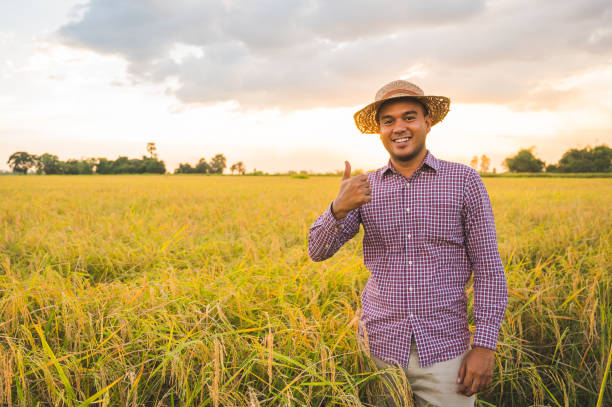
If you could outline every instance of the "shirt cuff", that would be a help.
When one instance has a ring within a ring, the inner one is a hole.
[[[499,328],[495,326],[480,324],[482,325],[476,325],[476,328],[472,343],[472,347],[477,346],[487,348],[492,350],[496,350],[498,336],[499,332]]]
[[[335,218],[332,212],[332,204],[330,204],[328,208],[322,217],[322,223],[325,228],[329,230],[334,230],[337,232],[343,229],[344,220],[347,218],[337,219]]]

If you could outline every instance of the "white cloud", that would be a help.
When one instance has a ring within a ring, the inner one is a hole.
[[[169,52],[169,56],[172,61],[177,65],[181,65],[186,58],[191,58],[202,59],[204,56],[204,51],[202,47],[187,44],[179,43],[175,43]]]
[[[609,64],[612,54],[609,28],[612,24],[612,2],[601,0],[577,2],[571,0],[515,1],[418,2],[366,1],[269,0],[260,2],[234,1],[195,2],[186,0],[171,3],[142,1],[92,0],[80,19],[66,25],[59,31],[64,42],[101,52],[120,55],[128,61],[130,73],[138,78],[161,83],[168,77],[177,77],[182,86],[174,92],[185,103],[212,104],[233,99],[245,108],[266,108],[276,106],[285,109],[344,106],[369,99],[378,87],[392,79],[404,76],[420,82],[424,88],[451,95],[462,102],[483,103],[515,103],[517,99],[543,99],[532,90],[545,82],[573,75],[588,66]],[[198,57],[176,58],[177,44],[188,44]]]

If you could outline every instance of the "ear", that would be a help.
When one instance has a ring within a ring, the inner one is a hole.
[[[426,117],[425,115],[425,121],[426,125],[427,133],[431,130],[432,125],[432,121],[431,116],[429,113]]]

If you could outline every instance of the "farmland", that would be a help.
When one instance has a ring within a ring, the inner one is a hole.
[[[328,261],[314,264],[306,255],[308,227],[336,195],[340,178],[177,176],[9,176],[0,178],[0,404],[19,405],[189,406],[368,405],[383,386],[356,340],[361,291],[369,275],[361,260],[361,233]],[[612,333],[612,178],[486,178],[485,182],[492,200],[501,255],[506,268],[510,299],[498,346],[496,374],[491,389],[479,396],[480,406],[544,406],[610,405],[612,398],[611,374],[607,376]]]

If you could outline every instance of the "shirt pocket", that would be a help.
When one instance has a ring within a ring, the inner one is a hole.
[[[364,205],[360,208],[362,221],[365,233],[364,240],[364,250],[372,250],[386,252],[389,250],[400,250],[403,246],[403,239],[407,232],[408,226],[406,211],[402,196],[398,190],[390,189],[383,189],[380,187],[372,191],[372,200]]]
[[[426,215],[424,220],[425,240],[430,243],[436,245],[453,245],[462,246],[464,242],[463,224],[461,212],[462,208],[462,204],[459,200],[448,199],[446,200],[438,200],[430,203],[425,211]]]

